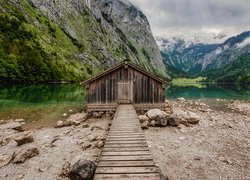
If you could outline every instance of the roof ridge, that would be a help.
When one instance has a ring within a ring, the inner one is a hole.
[[[162,83],[167,84],[168,82],[168,81],[161,79],[163,78],[158,77],[155,75],[149,72],[138,65],[134,63],[129,60],[124,60],[114,65],[100,73],[82,82],[83,85],[85,85],[111,72],[121,67],[126,64],[139,71],[144,74],[145,74],[158,81]]]

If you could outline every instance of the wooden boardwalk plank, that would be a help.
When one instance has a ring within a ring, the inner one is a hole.
[[[109,172],[107,173],[110,174],[123,174],[123,173],[128,174],[132,174],[136,173],[134,174],[141,173],[158,173],[159,171],[160,170],[156,167],[135,167],[137,168],[133,167],[99,167],[96,171],[95,173],[97,174],[101,174]]]
[[[142,167],[153,166],[155,165],[153,161],[149,160],[150,161],[100,161],[98,165],[98,167]]]
[[[149,150],[148,147],[130,147],[116,148],[111,148],[105,147],[105,149],[103,149],[103,152],[116,152],[131,151],[148,151]]]
[[[160,180],[160,177],[158,173],[149,173],[145,174],[96,174],[95,176],[95,180],[108,180],[106,179],[111,180]]]
[[[103,156],[103,154],[100,158],[100,160],[105,160],[103,161],[107,160],[105,161],[110,160],[123,161],[136,160],[140,161],[141,160],[153,160],[152,156],[150,155],[142,155],[126,156]]]
[[[128,151],[129,152],[125,151],[127,152],[122,151],[124,152],[103,152],[102,155],[107,156],[127,156],[142,155],[149,155],[152,154],[148,151],[136,151],[132,152]]]
[[[159,169],[155,164],[152,157],[138,119],[137,115],[133,106],[131,105],[119,105],[117,109],[116,113],[105,144],[100,158],[99,160],[94,179],[97,180],[102,179],[115,180],[119,179],[126,180],[124,179],[139,180],[160,180]]]

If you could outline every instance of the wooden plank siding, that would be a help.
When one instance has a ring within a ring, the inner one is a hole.
[[[132,82],[133,94],[133,100],[132,100],[134,104],[148,104],[146,103],[154,104],[158,104],[164,102],[164,90],[161,83],[142,73],[137,71],[131,67],[125,68],[124,66],[94,81],[89,84],[88,95],[88,104],[112,104],[117,103],[118,93],[118,83],[121,81],[128,81]]]

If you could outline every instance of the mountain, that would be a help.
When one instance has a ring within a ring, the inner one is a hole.
[[[202,44],[197,44],[194,42],[176,38],[170,39],[168,39],[156,38],[158,44],[161,50],[165,63],[178,69],[186,72],[192,74],[195,72],[195,68],[199,59],[200,59],[205,55],[215,49],[218,45],[214,44],[208,44],[210,45]]]
[[[223,43],[219,44],[196,44],[196,43],[176,38],[170,40],[161,38],[157,38],[157,42],[162,52],[163,57],[166,64],[172,66],[177,69],[185,72],[192,76],[199,75],[207,76],[212,80],[220,81],[224,82],[239,82],[244,77],[248,77],[249,68],[250,46],[250,31],[246,31],[236,36],[230,38]]]
[[[66,1],[36,0],[2,0],[0,3],[0,82],[45,82],[78,81],[83,80],[105,68],[122,60],[128,59],[157,74],[166,76],[165,67],[158,47],[152,35],[148,21],[146,17],[141,11],[126,0],[70,0]]]

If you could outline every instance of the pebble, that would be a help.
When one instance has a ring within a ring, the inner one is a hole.
[[[67,115],[67,113],[65,113],[64,112],[63,117],[66,117]]]

